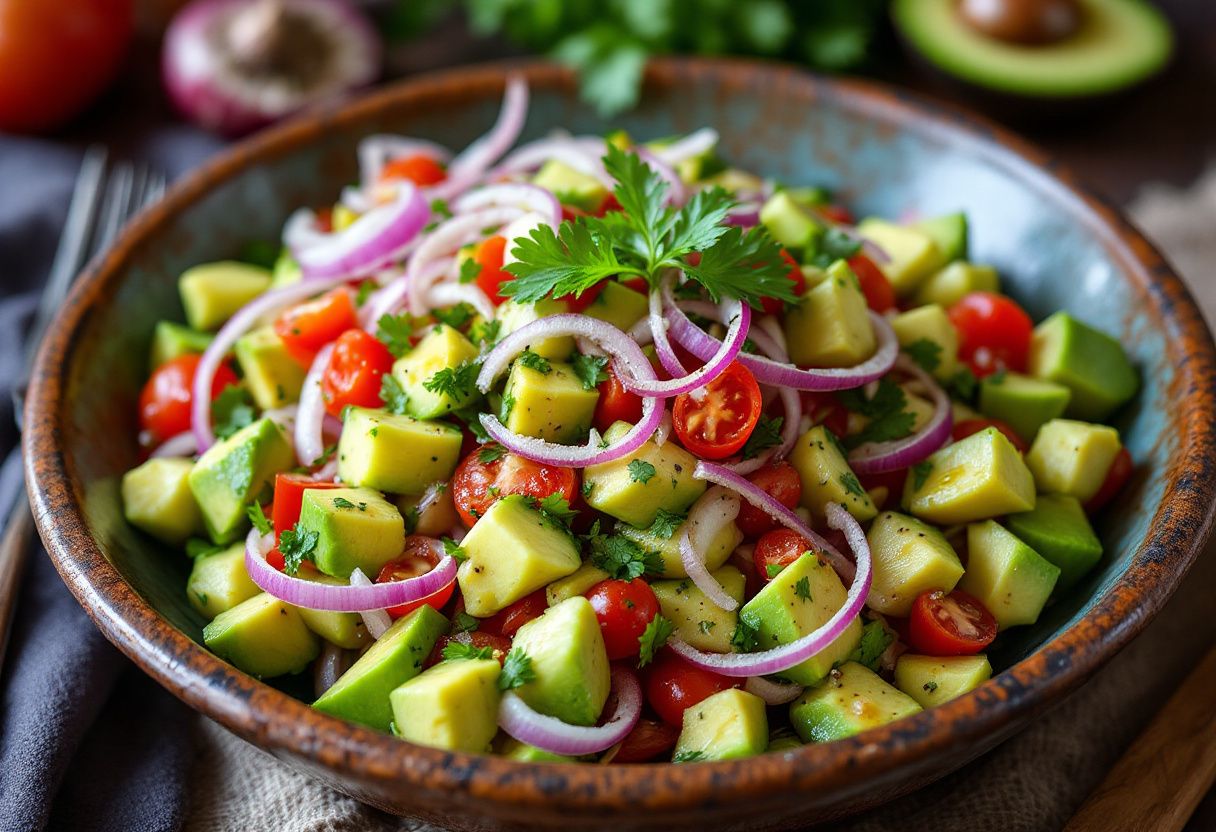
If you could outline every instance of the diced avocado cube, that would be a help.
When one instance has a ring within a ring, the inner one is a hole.
[[[906,383],[900,385],[905,395],[904,411],[911,414],[913,418],[912,427],[913,432],[919,432],[931,419],[935,411],[934,404],[916,393]],[[865,424],[870,423],[867,418]]]
[[[618,282],[609,280],[598,296],[583,312],[587,316],[608,322],[627,333],[642,317],[648,314],[648,299],[646,295],[636,291]]]
[[[459,428],[445,423],[415,420],[407,416],[391,414],[383,410],[351,408],[347,412],[338,446],[338,474],[344,483],[394,494],[421,495],[431,483],[449,480],[458,463],[463,439]]]
[[[790,720],[797,734],[806,742],[828,742],[853,736],[865,730],[886,724],[921,711],[921,706],[912,698],[886,682],[871,670],[855,662],[848,662],[830,674],[823,682],[794,701],[790,708]]]
[[[798,439],[790,455],[790,462],[797,471],[802,484],[801,504],[809,510],[816,519],[823,520],[827,503],[840,503],[860,522],[865,522],[877,515],[877,510],[850,467],[838,444],[823,425],[817,425]]]
[[[784,247],[800,251],[813,246],[822,235],[824,230],[823,225],[787,191],[778,191],[764,203],[760,212],[760,220],[772,237]]]
[[[301,617],[306,625],[312,632],[333,645],[346,649],[359,649],[370,639],[361,616],[357,613],[309,609],[305,607],[298,607]],[[348,585],[349,581],[322,574],[310,574],[301,573],[297,576],[311,581],[333,585]]]
[[[1009,515],[1005,523],[1011,532],[1030,546],[1045,559],[1059,568],[1061,573],[1056,587],[1061,590],[1069,588],[1097,564],[1103,553],[1102,543],[1094,532],[1079,501],[1073,496],[1044,494],[1038,497],[1032,511]]]
[[[985,416],[1003,421],[1015,430],[1025,441],[1032,441],[1043,424],[1062,415],[1067,407],[1071,394],[1068,388],[1058,384],[1015,373],[991,374],[980,382],[979,409]]]
[[[894,317],[890,322],[901,347],[918,357],[920,351],[937,361],[931,372],[940,381],[948,381],[953,378],[958,368],[957,358],[959,343],[958,334],[943,307],[937,304],[929,304],[911,309]]]
[[[248,388],[256,405],[262,410],[275,409],[298,401],[307,371],[288,352],[281,339],[271,327],[264,327],[252,331],[239,339],[234,346],[234,352]]]
[[[263,268],[235,261],[222,261],[195,266],[183,273],[179,279],[179,290],[188,323],[195,330],[207,331],[217,329],[237,311],[270,288],[271,274]]]
[[[910,471],[905,485],[904,504],[911,514],[928,521],[941,524],[960,524],[1033,508],[1035,499],[1035,481],[1021,454],[1001,432],[990,427],[940,449]]]
[[[552,159],[545,163],[533,177],[532,183],[549,191],[563,204],[571,206],[587,212],[594,213],[598,211],[609,193],[606,187],[596,178],[581,172],[558,160]]]
[[[657,554],[663,562],[663,576],[669,578],[683,578],[687,576],[679,549],[679,542],[687,528],[687,520],[675,529],[670,537],[664,538],[647,529],[640,529],[623,523],[616,526],[616,533],[637,543],[645,550]],[[709,570],[715,570],[723,565],[743,539],[743,534],[734,522],[724,525],[710,541],[704,544],[704,562]]]
[[[747,192],[759,192],[764,188],[765,184],[761,178],[749,172],[733,168],[728,168],[705,179],[706,186],[716,186],[721,187],[730,193]]]
[[[1071,417],[1091,421],[1101,421],[1134,396],[1138,388],[1138,375],[1118,340],[1074,318],[1066,312],[1060,310],[1036,326],[1032,337],[1029,361],[1030,374],[1068,387],[1073,392],[1066,414]]]
[[[508,301],[499,306],[496,312],[496,318],[500,323],[500,338],[505,336],[541,318],[570,312],[566,302],[547,298],[532,303],[521,303],[514,301]],[[528,349],[544,358],[556,361],[566,361],[574,351],[575,344],[572,336],[549,337],[526,345]]]
[[[430,606],[424,605],[408,615],[395,621],[324,694],[313,703],[313,707],[320,711],[387,732],[393,717],[390,695],[393,690],[419,674],[425,661],[438,639],[447,630],[448,620]]]
[[[758,637],[757,650],[765,650],[791,642],[814,631],[830,619],[845,602],[847,591],[836,572],[815,554],[808,552],[786,567],[757,593],[740,611],[740,621],[756,629]],[[860,619],[854,618],[840,636],[825,649],[798,665],[782,672],[779,676],[804,685],[813,685],[825,677],[835,664],[845,660],[860,643],[862,629]]]
[[[955,551],[940,530],[906,515],[895,512],[884,512],[873,523],[867,535],[870,547],[873,567],[873,582],[868,601],[871,608],[880,613],[900,617],[908,615],[917,596],[928,590],[951,591],[965,572]]]
[[[673,753],[673,760],[704,761],[740,759],[764,753],[768,747],[768,724],[765,702],[757,695],[735,688],[731,688],[712,695],[684,711],[682,728]]]
[[[203,353],[214,338],[212,334],[197,331],[183,325],[169,321],[159,321],[155,326],[150,354],[150,368],[155,369],[170,361],[183,355]]]
[[[804,743],[796,737],[792,736],[778,736],[769,738],[768,753],[774,753],[793,750],[803,747]]]
[[[549,362],[548,372],[543,372],[516,360],[509,374],[503,395],[506,427],[516,433],[568,445],[579,441],[588,435],[599,394],[597,388],[587,389],[569,364],[556,361]]]
[[[195,464],[188,459],[172,458],[152,458],[124,474],[121,487],[124,516],[128,522],[163,542],[178,546],[204,529],[203,519],[188,480]]]
[[[367,576],[374,577],[387,562],[401,556],[405,536],[403,519],[396,506],[384,499],[378,492],[364,488],[345,488],[341,489],[306,489],[303,494],[298,528],[303,532],[315,532],[318,537],[313,557],[317,569],[329,576],[348,578],[357,567]]]
[[[585,562],[576,571],[569,575],[552,582],[545,587],[547,604],[552,607],[572,597],[583,595],[593,587],[610,577],[609,573],[597,567],[592,562]]]
[[[970,293],[980,291],[995,292],[999,291],[1000,283],[998,272],[991,266],[958,261],[950,264],[932,274],[922,281],[914,293],[913,300],[916,305],[935,304],[948,308]]]
[[[945,264],[946,260],[931,236],[918,229],[899,225],[877,218],[866,218],[858,226],[858,232],[865,238],[884,250],[890,259],[879,265],[899,297],[909,297],[928,276]]]
[[[532,709],[570,724],[590,726],[596,723],[607,699],[610,687],[610,668],[605,644],[596,614],[587,598],[575,596],[547,609],[542,615],[520,627],[513,640],[513,648],[529,656],[535,679],[517,688],[516,692]]]
[[[731,639],[737,624],[737,612],[724,610],[714,603],[690,579],[654,581],[650,586],[659,602],[662,615],[672,622],[680,639],[699,650],[722,653],[731,652]],[[744,599],[745,579],[742,573],[733,566],[724,566],[710,574],[736,602],[742,603]]]
[[[500,756],[518,761],[531,763],[558,762],[576,762],[576,758],[556,754],[509,737],[504,738],[496,751]]]
[[[296,462],[292,444],[278,424],[267,418],[261,418],[224,440],[215,444],[198,460],[189,476],[189,484],[211,537],[216,544],[230,543],[239,538],[248,526],[246,507],[271,485],[275,474],[292,468]]]
[[[913,228],[927,235],[933,240],[938,251],[945,263],[966,258],[968,254],[968,222],[966,214],[961,211],[920,221],[913,224]]]
[[[919,704],[923,709],[943,704],[973,690],[991,677],[992,668],[985,654],[943,657],[909,654],[903,654],[897,660],[894,675],[895,685]]]
[[[393,376],[401,385],[407,396],[406,410],[408,415],[418,419],[438,418],[467,405],[479,394],[471,383],[467,389],[455,394],[427,389],[427,383],[434,385],[436,374],[446,371],[452,372],[477,358],[478,350],[459,330],[440,324],[429,333],[406,355],[393,363]]]
[[[583,480],[588,506],[639,528],[650,527],[660,509],[674,513],[684,512],[707,489],[706,483],[692,477],[697,459],[671,441],[660,447],[649,440],[635,452],[619,459],[585,468]],[[626,423],[618,421],[603,436],[609,442],[615,442],[632,427]]]
[[[1122,446],[1117,431],[1109,426],[1064,419],[1054,419],[1041,427],[1025,459],[1040,492],[1072,495],[1082,502],[1090,499],[1099,489]]]
[[[217,615],[203,630],[204,642],[209,649],[244,672],[259,678],[269,678],[302,671],[320,652],[319,640],[305,625],[296,608],[266,593],[260,593]]]
[[[415,744],[449,750],[479,753],[487,751],[497,731],[497,717],[501,695],[497,685],[501,665],[495,659],[467,659],[442,662],[400,685],[389,696],[396,730],[399,737]]]
[[[999,629],[1035,622],[1051,594],[1060,575],[1060,569],[1046,560],[1006,529],[991,519],[982,523],[969,525],[967,530],[968,550],[968,565],[958,587],[980,600],[996,619]]]
[[[271,289],[277,289],[298,283],[302,277],[301,268],[289,249],[284,247],[280,252],[275,262],[272,272]]]
[[[831,201],[831,192],[825,188],[818,186],[800,186],[796,187],[788,187],[781,189],[799,204],[808,207],[824,206]]]
[[[495,502],[475,524],[461,544],[468,557],[458,569],[458,581],[468,614],[478,617],[489,617],[523,597],[553,581],[574,573],[582,565],[579,550],[570,534],[531,507],[524,496],[510,495]]]
[[[248,575],[244,564],[245,546],[242,542],[220,551],[195,558],[187,584],[187,596],[191,605],[206,618],[211,619],[262,592]]]
[[[791,361],[800,366],[825,367],[849,367],[860,363],[871,356],[876,348],[876,340],[865,300],[856,277],[844,260],[833,262],[827,271],[827,278],[806,292],[799,304],[787,308],[784,320],[784,329]]]

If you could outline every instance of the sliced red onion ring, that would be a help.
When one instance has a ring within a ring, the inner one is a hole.
[[[709,572],[704,559],[704,552],[713,539],[738,516],[740,505],[739,498],[720,486],[708,490],[691,509],[679,543],[682,564],[689,577],[709,600],[723,610],[732,611],[738,607],[738,603]]]
[[[324,241],[296,249],[294,253],[305,277],[311,279],[339,276],[354,277],[365,275],[399,258],[430,219],[430,208],[421,191],[410,182],[399,182],[396,197],[390,202],[375,207],[360,216],[348,228],[326,235]]]
[[[345,586],[315,582],[293,577],[279,571],[266,562],[266,553],[273,547],[274,534],[260,535],[256,529],[252,529],[246,539],[245,565],[251,579],[264,591],[290,604],[316,610],[343,612],[366,612],[413,602],[435,593],[455,580],[457,564],[449,555],[443,557],[431,571],[421,576],[388,583]]]
[[[661,447],[666,443],[672,429],[672,420],[670,411],[664,408],[659,426],[652,437],[656,447]]]
[[[488,320],[495,317],[495,306],[485,293],[478,286],[471,284],[462,284],[448,281],[433,285],[427,297],[429,307],[433,309],[452,306],[463,303],[467,303],[474,308],[479,315]]]
[[[729,213],[725,219],[725,223],[745,228],[751,228],[760,224],[760,214],[761,206],[756,203],[740,203]]]
[[[562,207],[559,201],[550,191],[530,183],[504,183],[488,185],[465,193],[451,206],[457,215],[496,206],[515,206],[527,209],[542,215],[555,232],[562,222]]]
[[[683,181],[671,166],[661,160],[652,151],[640,146],[636,151],[639,158],[644,162],[661,178],[668,184],[667,203],[676,207],[683,205],[687,198],[687,190]]]
[[[325,243],[329,235],[319,227],[317,214],[311,209],[306,207],[295,210],[288,218],[284,224],[282,235],[282,244],[294,254],[300,250]]]
[[[802,521],[796,513],[778,501],[758,486],[723,465],[699,460],[693,471],[694,478],[705,480],[735,491],[747,502],[766,513],[807,540],[817,550],[823,552],[843,579],[848,580],[853,577],[856,567],[834,547]]]
[[[377,609],[375,610],[366,610],[359,613],[368,632],[373,640],[378,640],[391,626],[392,620],[385,609]],[[357,567],[352,572],[349,580],[352,587],[359,587],[363,588],[373,586],[373,582]]]
[[[665,381],[653,381],[621,376],[622,386],[634,393],[644,396],[671,397],[703,387],[718,377],[740,353],[742,347],[748,336],[751,318],[751,307],[731,298],[724,303],[719,316],[730,321],[726,335],[716,352],[706,360],[705,365],[691,373]],[[655,332],[656,346],[660,337],[666,338],[661,332],[663,325],[657,322],[659,332]],[[681,367],[673,352],[671,358],[677,367]]]
[[[199,453],[204,453],[216,441],[211,426],[211,389],[215,374],[220,364],[239,338],[252,328],[261,317],[296,302],[304,300],[345,282],[344,276],[291,285],[263,294],[249,303],[233,315],[221,328],[200,359],[193,382],[191,405],[192,430],[196,438]]]
[[[646,320],[657,356],[665,371],[671,376],[678,379],[686,376],[688,372],[676,354],[667,336],[667,323],[663,313],[663,292],[656,288],[649,293],[649,314]],[[719,310],[714,306],[714,316],[719,315]],[[671,281],[671,277],[666,277],[663,282]]]
[[[872,584],[872,560],[865,534],[852,515],[836,503],[829,503],[826,508],[827,522],[832,528],[843,531],[857,559],[857,572],[851,583],[844,604],[828,621],[814,631],[787,644],[762,652],[721,654],[701,652],[674,636],[667,642],[672,650],[699,667],[730,677],[764,676],[783,672],[818,654],[834,642],[863,610]]]
[[[952,404],[949,396],[932,377],[907,356],[901,355],[895,364],[896,368],[916,378],[928,389],[934,401],[935,409],[930,419],[921,430],[903,439],[877,443],[867,443],[856,448],[849,454],[848,461],[856,474],[871,474],[899,470],[920,462],[949,441],[953,424]]]
[[[627,669],[613,668],[611,675],[612,690],[616,693],[616,708],[604,724],[597,727],[576,726],[537,712],[529,706],[513,690],[503,694],[497,722],[504,732],[520,741],[559,755],[576,756],[599,753],[622,741],[633,729],[641,715],[642,699],[641,688],[635,676]]]
[[[403,273],[371,295],[358,315],[363,328],[374,334],[380,319],[385,315],[395,314],[406,299],[411,284],[407,274]],[[454,270],[455,264],[455,257],[446,257],[430,261],[414,278],[425,287],[431,286],[435,281]]]
[[[799,435],[803,410],[800,396],[797,391],[790,388],[781,387],[776,389],[784,408],[780,446],[771,449],[750,460],[746,460],[723,466],[742,476],[751,474],[773,461],[785,458],[791,451]]]
[[[760,341],[756,342],[758,347],[765,351],[767,356],[775,361],[788,362],[788,346],[785,334],[779,321],[774,315],[764,315],[757,320],[755,328],[761,331],[771,339],[771,345],[766,347]]]
[[[197,452],[198,444],[195,435],[190,431],[186,431],[168,439],[151,452],[151,458],[191,457]]]
[[[879,344],[873,356],[861,364],[848,368],[802,369],[792,364],[777,362],[757,355],[739,354],[739,361],[750,369],[759,383],[810,391],[831,391],[855,388],[882,377],[890,370],[899,354],[899,344],[889,323],[881,316],[870,311],[869,315]],[[672,337],[692,354],[703,360],[710,360],[722,347],[722,342],[697,327],[675,303],[667,303],[666,314]]]
[[[714,148],[720,139],[717,131],[709,127],[703,127],[682,138],[667,145],[653,148],[651,152],[664,163],[674,166],[686,160],[700,155]]]
[[[619,377],[655,378],[653,369],[636,343],[615,326],[580,314],[560,314],[539,319],[507,335],[485,357],[477,384],[482,393],[488,392],[494,381],[529,344],[545,338],[567,336],[581,337],[592,341],[612,357]],[[493,438],[513,453],[544,464],[572,467],[583,467],[613,460],[633,452],[648,440],[660,425],[663,409],[655,397],[643,397],[641,419],[614,445],[602,448],[594,431],[586,446],[566,446],[516,434],[506,429],[495,415],[480,414],[482,424]]]
[[[319,351],[306,375],[301,392],[294,430],[294,442],[298,462],[305,467],[311,466],[323,456],[325,448],[323,430],[326,413],[321,383],[322,375],[328,365],[334,349],[334,344],[328,344]]]
[[[793,683],[781,683],[772,681],[759,676],[750,676],[744,686],[745,690],[758,696],[769,706],[779,706],[789,703],[801,695],[805,688],[801,685]]]
[[[323,641],[321,652],[314,666],[314,694],[317,699],[331,688],[344,671],[347,663],[344,650],[328,641]]]
[[[599,139],[599,150],[592,150],[567,136],[546,138],[523,145],[511,153],[485,177],[489,182],[541,167],[546,162],[552,160],[561,162],[579,172],[597,179],[602,185],[611,190],[616,183],[607,173],[601,161],[604,151],[604,141]]]
[[[524,213],[523,209],[511,206],[499,206],[452,218],[439,225],[425,239],[411,257],[406,273],[405,282],[409,307],[414,314],[424,314],[425,296],[427,288],[420,276],[435,259],[452,254],[465,245],[482,240],[487,236],[486,229],[499,227],[514,220]]]
[[[529,93],[528,86],[521,76],[511,76],[507,80],[504,98],[498,119],[490,131],[473,142],[452,161],[448,169],[448,178],[430,189],[429,194],[435,198],[450,199],[461,193],[480,179],[485,173],[517,140],[527,118]]]

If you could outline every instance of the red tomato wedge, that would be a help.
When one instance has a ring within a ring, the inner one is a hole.
[[[574,503],[578,485],[578,475],[574,469],[540,464],[508,453],[483,463],[482,457],[486,452],[484,446],[466,456],[456,469],[451,481],[452,495],[457,510],[465,524],[471,527],[497,499],[510,494],[524,494],[540,499],[557,493],[569,503]]]
[[[911,647],[918,652],[934,656],[971,655],[981,652],[995,639],[998,625],[994,617],[979,600],[958,589],[947,594],[939,590],[923,592],[914,603],[908,623],[908,641]]]
[[[327,412],[339,417],[346,406],[378,407],[382,404],[380,393],[383,375],[391,370],[394,359],[386,346],[373,336],[360,329],[349,329],[338,338],[328,365],[323,372],[321,386]]]
[[[274,325],[275,331],[292,357],[303,366],[310,366],[318,353],[325,345],[335,340],[345,332],[358,326],[356,311],[349,292],[344,287],[325,294],[316,299],[287,309],[279,316]]]
[[[740,451],[758,422],[762,406],[762,401],[759,386],[751,372],[736,360],[730,364],[725,371],[706,386],[704,396],[699,400],[690,392],[676,397],[673,409],[673,428],[684,447],[696,455],[708,459],[722,459]]]

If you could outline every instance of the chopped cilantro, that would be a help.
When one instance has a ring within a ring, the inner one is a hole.
[[[771,417],[761,414],[755,427],[743,447],[742,454],[745,459],[750,459],[758,456],[767,449],[781,445],[782,440],[781,433],[784,421],[783,417]]]
[[[590,538],[592,562],[612,577],[621,580],[632,580],[646,573],[655,574],[663,574],[663,562],[661,556],[656,553],[646,551],[636,543],[618,535],[596,535]]]
[[[334,507],[342,509],[356,509],[361,512],[366,512],[367,508],[367,503],[361,501],[358,503],[353,502],[346,498],[342,497],[337,497],[332,500]]]
[[[589,498],[594,488],[594,482],[588,481],[584,481],[580,489],[581,494],[584,499]]]
[[[499,690],[505,691],[515,689],[536,679],[536,673],[532,666],[532,659],[519,648],[512,648],[505,656],[497,684]]]
[[[965,402],[973,401],[977,387],[977,379],[969,367],[961,367],[954,375],[950,381],[948,386],[951,393],[955,398]]]
[[[817,251],[811,259],[811,264],[821,268],[826,268],[839,259],[847,259],[856,255],[861,249],[861,244],[840,229],[834,228],[829,228],[820,239]]]
[[[448,204],[445,200],[439,198],[431,199],[430,206],[430,212],[444,219],[452,218],[453,214]]]
[[[400,358],[411,351],[412,345],[410,340],[414,329],[411,317],[407,312],[396,316],[386,314],[379,319],[376,334],[378,339],[385,344],[394,357]]]
[[[478,278],[482,271],[482,265],[474,259],[470,258],[463,261],[460,268],[459,281],[462,284],[472,283]]]
[[[500,421],[505,423],[509,418],[511,412],[515,406],[516,400],[513,395],[503,395],[500,408]]]
[[[518,363],[527,368],[545,375],[549,374],[552,369],[550,362],[538,354],[526,348],[517,358]]]
[[[403,386],[392,373],[385,373],[382,377],[379,395],[386,409],[391,413],[402,416],[406,411],[409,397]]]
[[[717,622],[706,620],[701,620],[698,624],[699,631],[704,634],[709,634],[714,628]]]
[[[930,680],[922,686],[923,690],[929,693],[935,692],[938,688],[938,684],[934,681]]]
[[[862,388],[841,391],[837,393],[838,400],[848,409],[868,418],[868,422],[863,430],[845,439],[845,444],[852,448],[871,442],[884,442],[903,438],[913,433],[914,415],[905,410],[906,395],[898,385],[884,377],[879,384],[872,398],[866,398]]]
[[[866,492],[855,475],[852,471],[847,471],[840,474],[839,479],[840,484],[844,487],[847,493],[860,497],[866,497]]]
[[[361,307],[365,304],[377,287],[376,281],[368,280],[360,282],[357,288],[355,300],[356,306]]]
[[[474,324],[470,329],[468,335],[470,340],[476,344],[482,343],[491,344],[495,342],[498,338],[501,330],[502,322],[497,319],[480,321]]]
[[[586,390],[594,389],[601,383],[607,380],[608,374],[605,369],[608,364],[608,357],[587,355],[576,353],[572,360],[572,368]]]
[[[496,461],[504,457],[507,453],[506,449],[501,445],[497,443],[487,443],[480,448],[477,453],[477,458],[480,463],[487,464]]]
[[[476,362],[464,361],[456,368],[446,367],[436,372],[428,379],[423,382],[423,386],[427,391],[440,395],[445,395],[454,399],[461,399],[473,395],[476,391],[476,380],[480,370],[480,364]]]
[[[904,352],[926,372],[934,372],[940,365],[942,347],[937,343],[926,338],[921,338],[902,348]]]
[[[449,632],[454,633],[477,631],[480,623],[478,619],[468,614],[468,613],[460,609],[453,617],[451,626]]]
[[[639,646],[639,657],[638,668],[644,667],[652,661],[657,650],[663,646],[674,631],[674,624],[664,616],[660,614],[652,618],[643,632],[638,638]]]
[[[451,412],[451,415],[464,424],[479,442],[488,442],[490,438],[484,427],[480,421],[480,412],[476,406],[471,405]]]
[[[766,565],[766,575],[770,580],[778,576],[782,572],[785,567],[783,564],[777,563],[770,563]]]
[[[659,508],[654,521],[648,530],[649,534],[662,539],[670,539],[675,532],[686,519],[687,515],[683,513],[672,512]]]
[[[569,531],[571,522],[578,516],[578,511],[571,508],[567,500],[558,493],[553,493],[536,502],[536,507],[543,516],[555,524]]]
[[[255,502],[246,508],[246,512],[252,524],[257,530],[259,534],[264,535],[269,534],[273,532],[273,526],[266,516],[262,507],[259,503]]]
[[[811,594],[809,583],[809,576],[804,576],[795,583],[794,588],[795,596],[805,601],[813,601]]]
[[[913,486],[914,490],[919,490],[925,483],[933,468],[933,464],[927,460],[925,460],[911,467],[913,478]]]
[[[737,652],[749,652],[755,650],[759,645],[759,626],[746,615],[740,614],[730,641],[732,648]]]
[[[468,559],[468,554],[466,550],[450,537],[444,537],[441,541],[446,555],[450,556],[458,563],[462,563]]]
[[[458,329],[462,327],[475,315],[475,311],[469,304],[461,303],[446,309],[434,309],[431,313],[439,323]]]
[[[657,471],[654,465],[644,460],[638,459],[633,459],[627,466],[631,481],[647,484],[650,479],[656,475]]]
[[[879,666],[879,659],[895,639],[895,635],[887,630],[882,621],[874,620],[865,624],[862,630],[862,636],[858,646],[849,656],[849,660],[858,662],[872,670],[877,670]]]
[[[672,763],[685,763],[701,761],[705,759],[705,755],[703,751],[697,750],[687,750],[676,753],[672,758]]]
[[[226,439],[254,422],[256,413],[250,393],[246,388],[235,385],[229,385],[212,401],[211,410],[214,434],[221,439]]]
[[[279,542],[279,548],[284,560],[284,570],[288,575],[295,576],[304,561],[312,561],[319,539],[318,533],[314,531],[301,530],[298,524],[291,529],[282,532]]]
[[[452,640],[442,650],[442,660],[448,661],[489,659],[493,657],[493,648],[488,646],[480,648],[475,647],[471,644],[466,644]]]

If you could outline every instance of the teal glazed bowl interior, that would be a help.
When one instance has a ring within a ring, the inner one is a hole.
[[[303,117],[237,146],[174,187],[163,203],[136,220],[76,289],[40,353],[27,415],[26,460],[39,529],[62,576],[100,628],[141,667],[187,703],[264,749],[369,803],[460,829],[691,829],[711,824],[718,830],[799,828],[875,805],[938,778],[999,743],[1082,682],[1144,626],[1179,584],[1210,532],[1213,498],[1214,359],[1211,338],[1185,288],[1154,249],[1112,209],[1082,190],[1048,158],[982,121],[889,89],[856,81],[826,80],[780,66],[726,61],[670,60],[651,63],[641,107],[606,124],[579,100],[570,74],[548,64],[494,65],[420,77],[339,108]],[[137,462],[136,402],[155,321],[181,317],[175,277],[192,264],[235,255],[246,242],[277,238],[286,216],[301,204],[325,204],[356,176],[355,144],[371,132],[400,132],[463,147],[494,122],[508,70],[524,73],[533,89],[525,141],[561,127],[578,134],[622,127],[636,137],[659,137],[710,124],[722,133],[721,152],[733,163],[788,183],[828,185],[861,215],[969,213],[973,259],[996,265],[1008,290],[1038,319],[1060,308],[1119,336],[1141,371],[1142,391],[1115,421],[1137,465],[1131,485],[1099,519],[1105,557],[1085,581],[1049,607],[1037,624],[1005,634],[991,659],[999,674],[975,691],[949,704],[847,740],[731,762],[648,766],[540,765],[422,748],[313,712],[305,703],[241,673],[201,648],[202,621],[184,596],[188,560],[126,526],[121,515],[119,477]]]

